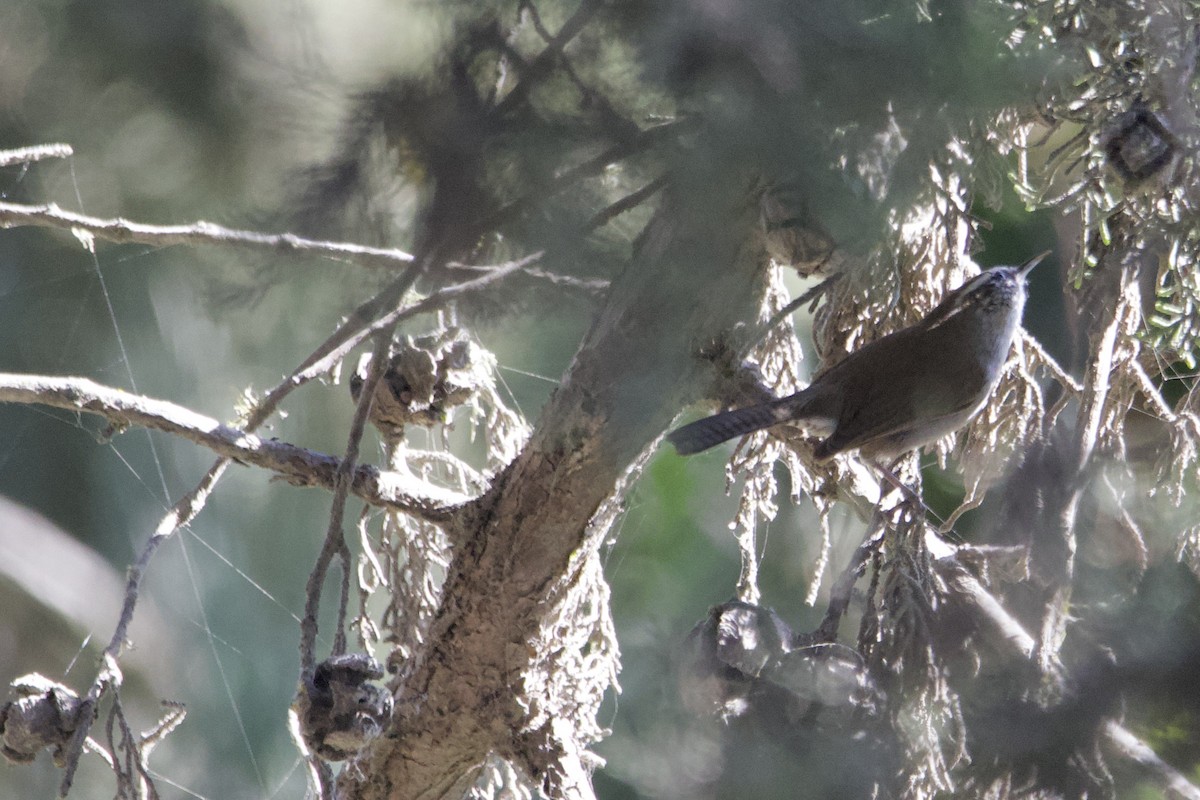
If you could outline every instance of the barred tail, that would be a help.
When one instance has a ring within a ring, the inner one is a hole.
[[[700,452],[730,439],[772,426],[790,418],[780,400],[744,408],[726,411],[688,424],[668,434],[667,439],[673,444],[680,455],[688,455]]]

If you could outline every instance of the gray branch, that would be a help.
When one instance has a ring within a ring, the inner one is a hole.
[[[44,405],[99,415],[119,427],[132,424],[169,433],[201,445],[224,457],[270,470],[296,486],[334,488],[339,460],[333,456],[250,434],[170,402],[144,397],[99,384],[87,379],[0,373],[0,402]],[[351,492],[369,504],[403,511],[434,520],[445,520],[452,508],[469,500],[468,496],[398,473],[381,471],[371,466],[360,466],[355,471]]]
[[[413,259],[412,254],[396,249],[376,248],[358,244],[307,239],[290,233],[272,234],[227,228],[207,221],[163,226],[145,224],[122,219],[102,219],[64,210],[56,204],[30,205],[0,202],[0,228],[35,226],[85,232],[97,238],[118,243],[137,243],[160,247],[179,245],[212,245],[231,246],[267,252],[314,255],[355,264],[359,266],[396,271],[409,265]]]
[[[5,167],[39,161],[51,158],[65,158],[73,155],[73,150],[70,145],[63,143],[53,143],[0,151],[0,167]]]
[[[589,797],[591,790],[578,752],[585,743],[572,740],[569,709],[561,709],[562,726],[534,723],[537,703],[524,696],[526,675],[553,658],[554,641],[537,635],[543,623],[555,614],[559,598],[585,551],[598,546],[608,530],[602,510],[643,462],[679,409],[699,398],[708,380],[695,355],[758,311],[766,257],[753,248],[748,206],[741,197],[725,203],[668,188],[659,211],[639,240],[638,252],[615,281],[559,388],[548,403],[526,448],[496,479],[488,492],[452,518],[450,536],[459,544],[447,572],[441,605],[422,648],[406,666],[390,733],[376,742],[366,771],[346,769],[340,779],[341,796],[360,799],[443,798],[459,795],[491,751],[509,759],[554,797]]]

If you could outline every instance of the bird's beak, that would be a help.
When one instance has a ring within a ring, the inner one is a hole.
[[[1035,267],[1053,251],[1048,250],[1032,258],[1019,268],[1018,272],[1022,277],[1026,277],[1029,273]]]

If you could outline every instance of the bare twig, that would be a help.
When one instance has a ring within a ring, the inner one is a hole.
[[[1128,303],[1125,287],[1132,279],[1129,268],[1123,268],[1113,311],[1105,317],[1103,328],[1098,330],[1093,351],[1093,357],[1086,373],[1077,429],[1076,456],[1076,469],[1081,476],[1087,467],[1099,438],[1103,415],[1108,397],[1117,342],[1124,320],[1125,310]]]
[[[308,681],[316,666],[315,646],[317,638],[321,596],[329,566],[336,555],[340,559],[342,571],[339,602],[332,655],[342,655],[346,648],[345,625],[348,603],[351,569],[350,555],[343,532],[343,523],[346,500],[351,488],[361,442],[376,389],[388,366],[392,333],[390,328],[376,334],[376,344],[370,366],[360,394],[348,439],[346,451],[336,473],[329,522],[324,542],[306,584],[305,614],[301,623],[300,653],[302,680]],[[331,771],[313,753],[308,756],[319,779],[318,789],[322,800],[332,800],[336,795]]]
[[[497,228],[536,202],[543,201],[574,185],[582,179],[600,173],[610,165],[645,149],[667,137],[678,133],[694,124],[691,119],[679,119],[649,127],[627,141],[621,142],[609,148],[598,155],[562,172],[558,176],[498,210],[479,226],[480,232]]]
[[[758,336],[744,349],[748,352],[760,343],[780,323],[798,309],[810,302],[816,303],[823,294],[843,277],[843,273],[835,273],[789,302],[769,319],[763,326]]]
[[[397,308],[378,317],[381,308],[385,308],[389,300],[395,298],[400,287],[394,283],[358,307],[338,329],[332,334],[289,376],[266,394],[248,415],[245,428],[250,431],[270,417],[283,399],[295,389],[314,379],[326,374],[353,350],[374,334],[415,316],[443,308],[454,300],[489,287],[516,272],[528,270],[529,266],[544,254],[540,251],[525,258],[502,265],[473,280],[447,287],[407,307]]]
[[[652,181],[641,188],[618,200],[596,213],[589,221],[586,226],[586,230],[592,230],[603,226],[614,218],[644,202],[662,189],[668,183],[668,177],[664,175]]]
[[[133,424],[174,434],[209,448],[226,458],[269,469],[295,485],[333,488],[340,462],[337,458],[282,442],[264,439],[172,403],[136,395],[82,378],[67,378],[0,373],[0,402],[35,403],[101,415],[117,426]],[[468,500],[466,496],[398,473],[381,472],[373,467],[363,466],[355,469],[352,490],[356,496],[373,505],[397,509],[435,520],[444,519],[452,507]],[[178,515],[170,514],[167,519],[175,521]]]
[[[568,43],[578,35],[588,22],[604,5],[603,0],[584,0],[575,12],[564,24],[557,35],[547,45],[527,66],[521,79],[496,107],[493,112],[497,117],[502,116],[521,103],[535,86],[551,69]]]
[[[100,239],[117,243],[137,243],[160,247],[183,245],[210,245],[239,247],[279,253],[299,253],[319,256],[367,268],[392,270],[413,265],[413,255],[398,249],[376,248],[352,243],[311,240],[291,233],[273,234],[228,228],[204,221],[177,225],[160,226],[134,222],[122,219],[102,219],[64,210],[55,204],[29,205],[0,202],[0,228],[30,226],[84,231]],[[541,257],[539,253],[531,258],[499,265],[478,266],[453,263],[447,266],[453,271],[485,271],[489,276],[518,262],[524,273],[534,278],[592,294],[601,292],[608,286],[606,281],[580,279],[533,268],[531,264]],[[7,154],[23,151],[0,151],[0,167],[5,166],[4,159]],[[378,308],[381,304],[373,297],[369,307]],[[379,294],[394,297],[395,290]]]
[[[96,710],[100,697],[111,687],[119,687],[123,678],[117,662],[117,657],[124,641],[114,636],[102,655],[102,666],[99,673],[79,707],[79,715],[80,723],[64,751],[64,775],[60,785],[59,796],[65,798],[70,791],[77,768],[85,746],[90,741],[88,734],[96,715]],[[106,759],[111,766],[115,764],[116,754],[112,752]],[[129,586],[134,586],[134,577],[131,570]],[[97,743],[91,749],[104,750]],[[140,582],[141,573],[135,579]],[[119,624],[118,629],[124,630],[123,626]],[[136,588],[133,593],[136,601]]]
[[[1132,360],[1128,365],[1136,384],[1153,410],[1163,421],[1173,424],[1177,421],[1178,416],[1163,397],[1161,392],[1139,362]]]
[[[552,272],[532,267],[523,267],[521,271],[531,277],[545,281],[552,285],[575,290],[593,297],[602,296],[609,288],[610,282],[603,279],[589,279]]]
[[[312,240],[289,233],[274,234],[232,229],[204,221],[187,224],[158,226],[129,221],[121,218],[102,219],[64,210],[56,204],[30,205],[0,202],[0,227],[33,226],[85,231],[98,238],[117,243],[137,243],[160,247],[179,245],[210,245],[231,246],[277,253],[300,253],[330,258],[364,267],[395,270],[409,266],[413,261],[413,255],[397,249],[376,248],[352,243]]]
[[[610,287],[610,281],[604,279],[586,278],[543,270],[531,265],[534,259],[529,258],[522,260],[528,265],[520,267],[520,272],[532,278],[566,290],[575,291],[593,298],[602,295]],[[515,262],[498,265],[481,266],[477,265],[465,265],[452,262],[444,267],[443,274],[460,282],[486,276]]]
[[[381,332],[376,339],[376,345],[367,375],[360,393],[348,440],[346,451],[335,475],[329,524],[323,545],[307,583],[305,611],[301,626],[300,652],[302,673],[306,676],[314,670],[320,600],[328,568],[334,556],[344,552],[343,518],[346,500],[351,487],[361,441],[376,388],[388,366],[391,335]],[[347,592],[350,564],[343,559],[343,594]],[[336,623],[339,634],[344,630],[344,603]],[[335,644],[333,655],[341,655]],[[338,638],[344,648],[344,639]]]
[[[53,143],[0,151],[0,167],[5,167],[39,161],[51,158],[65,158],[73,155],[73,149],[70,144],[60,143]]]

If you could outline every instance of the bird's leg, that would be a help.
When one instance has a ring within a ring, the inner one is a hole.
[[[880,462],[869,458],[868,463],[876,469],[887,483],[902,494],[905,500],[915,508],[924,512],[930,516],[937,518],[925,503],[919,493],[913,488],[902,481],[896,473],[896,469],[908,455],[899,457],[886,466]],[[881,492],[881,505],[884,497]]]

